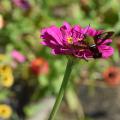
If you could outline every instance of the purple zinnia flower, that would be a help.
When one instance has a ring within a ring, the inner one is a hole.
[[[28,10],[30,7],[30,5],[28,1],[26,0],[12,0],[15,5],[25,10]]]
[[[61,54],[73,56],[79,58],[85,59],[87,60],[89,58],[107,58],[111,56],[115,50],[110,46],[107,45],[112,42],[112,40],[107,38],[102,42],[101,43],[102,39],[98,37],[97,39],[97,36],[105,32],[101,30],[96,30],[88,26],[84,28],[78,25],[76,25],[72,27],[66,22],[64,22],[63,26],[60,27],[52,26],[48,28],[43,29],[42,31],[41,38],[44,40],[40,43],[51,48],[52,50],[52,54],[56,55],[57,54]],[[90,48],[91,41],[94,41],[95,49],[95,51]],[[97,57],[95,56],[98,55]]]

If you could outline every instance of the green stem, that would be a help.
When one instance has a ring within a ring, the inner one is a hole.
[[[59,93],[57,97],[54,105],[51,113],[48,120],[54,120],[55,115],[59,107],[65,92],[67,84],[68,84],[69,78],[72,70],[73,64],[73,60],[71,59],[69,59],[67,65],[63,80],[61,86],[60,91],[59,89]]]

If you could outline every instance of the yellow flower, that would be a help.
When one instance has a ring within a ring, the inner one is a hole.
[[[0,118],[7,119],[11,117],[12,113],[12,108],[8,105],[4,104],[0,104]]]
[[[8,74],[9,75],[3,76],[3,78],[1,82],[2,86],[7,87],[11,87],[13,84],[14,80],[12,75]]]
[[[5,87],[11,87],[13,84],[14,80],[12,72],[12,68],[9,66],[4,66],[6,65],[0,67],[0,76],[1,80],[0,78],[0,84]]]
[[[10,66],[6,65],[2,65],[1,67],[0,65],[0,73],[5,75],[8,74],[12,74],[12,68]]]
[[[13,84],[14,80],[11,66],[2,64],[0,66],[0,85],[4,86],[5,87],[11,87]],[[0,62],[4,62],[4,61],[6,58],[7,57],[3,54],[0,54]]]

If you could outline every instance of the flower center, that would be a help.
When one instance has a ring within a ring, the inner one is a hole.
[[[116,73],[114,72],[110,72],[109,75],[110,78],[114,78],[116,75]]]
[[[69,44],[73,44],[73,38],[72,37],[68,37],[67,40],[67,41]]]

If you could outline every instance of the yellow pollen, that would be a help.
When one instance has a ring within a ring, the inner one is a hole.
[[[67,40],[67,41],[69,44],[73,44],[73,41],[72,37],[68,37]]]

